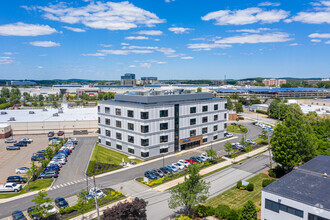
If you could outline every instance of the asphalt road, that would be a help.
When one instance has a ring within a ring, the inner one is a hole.
[[[163,167],[163,160],[158,160],[147,164],[135,167],[115,173],[111,173],[105,176],[96,178],[96,182],[99,187],[105,187],[120,186],[124,186],[125,183],[143,175],[146,170],[150,170],[156,168]],[[33,205],[32,200],[35,196],[30,196],[12,201],[5,203],[0,204],[0,219],[11,215],[14,210],[25,210],[29,207]],[[64,198],[72,196],[76,193],[80,193],[81,189],[86,188],[86,182],[78,182],[68,185],[62,184],[61,188],[58,188],[47,191],[49,197],[53,199],[57,197],[64,197]],[[165,159],[164,163],[169,164],[173,163],[181,159],[186,159],[190,157],[195,155],[199,155],[210,147],[205,147],[204,149],[196,150],[182,154],[178,155],[174,155],[170,157]],[[243,124],[247,126],[249,131],[246,138],[256,138],[260,132],[259,127],[255,126],[250,122]],[[212,148],[222,154],[226,154],[223,150],[225,141],[221,143],[213,144]],[[239,137],[235,139],[231,140],[231,142],[239,142],[240,138],[240,134]],[[240,177],[244,178],[244,174]],[[68,165],[67,168],[71,168]]]

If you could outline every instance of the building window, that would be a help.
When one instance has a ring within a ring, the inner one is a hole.
[[[100,112],[100,106],[98,106],[98,112]]]
[[[149,126],[147,125],[141,125],[141,133],[148,133],[149,131]]]
[[[227,127],[227,123],[225,123],[224,126],[225,130]]]
[[[214,121],[217,121],[218,119],[218,115],[214,115]]]
[[[208,132],[208,128],[206,127],[204,128],[202,128],[202,134],[204,134]]]
[[[121,140],[122,140],[122,134],[120,133],[116,133],[116,139]]]
[[[128,110],[127,113],[127,117],[129,117],[133,118],[134,116],[134,111],[130,110]]]
[[[196,107],[190,107],[190,112],[191,114],[196,113]]]
[[[160,123],[160,130],[167,130],[168,128],[168,123]]]
[[[208,106],[202,106],[202,112],[207,112],[208,110]]]
[[[110,137],[110,130],[105,130],[106,132],[105,131],[106,135],[106,136]]]
[[[218,104],[216,104],[215,103],[214,108],[215,111],[218,110]]]
[[[128,148],[128,153],[134,154],[134,149],[130,148]]]
[[[98,141],[99,140],[98,142],[101,143],[101,139],[99,137]]]
[[[196,118],[192,118],[191,120],[190,118],[190,125],[195,125],[196,123]]]
[[[227,119],[227,114],[225,113],[224,115],[224,119]]]
[[[116,121],[116,127],[121,128],[121,121]]]
[[[205,138],[203,139],[203,143],[207,143],[207,140],[209,139]]]
[[[109,113],[108,114],[110,113],[110,108],[109,107],[105,107],[105,113]]]
[[[130,143],[134,143],[134,136],[132,136],[128,135],[128,142]]]
[[[225,109],[227,109],[227,103],[225,103]]]
[[[168,110],[160,110],[160,117],[168,117]]]
[[[168,148],[161,148],[160,151],[161,155],[163,153],[167,153],[168,152]]]
[[[122,150],[122,145],[118,144],[117,143],[116,147],[118,150]]]
[[[310,213],[308,213],[308,220],[329,220],[323,217],[318,216]]]
[[[218,129],[218,125],[214,125],[214,129],[212,130],[217,131]]]
[[[110,125],[110,119],[106,118],[105,120],[105,124],[108,125]]]
[[[115,110],[115,114],[119,116],[121,116],[121,109],[117,108]]]
[[[216,134],[214,137],[213,135],[213,140],[217,140],[218,138],[218,136]]]
[[[128,123],[128,130],[134,131],[134,124],[130,123]]]
[[[279,210],[286,212],[299,217],[303,218],[303,211],[298,209],[296,209],[286,205],[266,199],[265,202],[265,208],[272,211],[279,213]]]
[[[165,136],[160,136],[160,143],[163,143],[168,142],[168,135],[163,135]]]
[[[141,139],[141,146],[149,146],[149,139]]]
[[[190,130],[190,137],[192,137],[196,136],[196,130]]]
[[[100,123],[101,119],[100,121],[100,117],[98,117],[98,123]]]
[[[207,123],[208,121],[208,117],[206,116],[202,118],[202,123]]]
[[[141,119],[149,119],[149,113],[147,112],[141,112]]]
[[[106,145],[109,146],[111,146],[111,142],[110,141],[106,141]]]
[[[149,157],[149,152],[141,152],[141,157]]]

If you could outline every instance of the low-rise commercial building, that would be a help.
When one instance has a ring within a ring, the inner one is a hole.
[[[262,196],[261,220],[330,220],[330,157],[324,155],[320,155],[287,174],[275,182],[262,189]]]
[[[273,86],[278,87],[282,84],[286,84],[287,82],[287,80],[283,79],[265,79],[261,82],[266,86]]]
[[[135,74],[129,73],[127,73],[123,76],[121,76],[121,85],[124,86],[136,86],[136,83]]]
[[[125,94],[115,94],[115,100],[99,102],[98,108],[99,116],[98,120],[99,126],[99,143],[104,146],[142,158],[155,157],[163,153],[179,151],[200,145],[204,143],[217,140],[223,137],[226,130],[227,112],[225,107],[226,99],[215,99],[211,93],[195,93],[191,91],[178,90],[172,91],[162,91],[140,92]]]

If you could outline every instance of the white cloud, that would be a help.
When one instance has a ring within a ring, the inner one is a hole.
[[[125,46],[121,48],[124,49],[141,49],[154,50],[158,49],[158,47],[144,46],[135,46],[131,45],[133,46]]]
[[[129,36],[124,38],[127,40],[148,40],[149,38],[145,36]]]
[[[296,43],[293,43],[288,46],[298,46],[300,44]]]
[[[14,62],[13,58],[11,57],[0,57],[0,65],[3,64],[10,64]]]
[[[330,44],[330,41],[326,41],[325,44]]]
[[[105,44],[99,44],[99,46],[109,48],[107,47],[112,47],[114,45],[107,44],[109,45]]]
[[[129,65],[129,68],[136,68],[136,65]]]
[[[195,59],[193,57],[189,56],[185,56],[183,57],[180,58],[186,60],[193,59]]]
[[[143,68],[150,68],[151,67],[151,63],[140,63],[140,67]]]
[[[168,62],[164,61],[153,60],[149,60],[143,61],[136,60],[133,62],[144,63],[145,62],[159,64],[165,64]]]
[[[14,54],[11,52],[5,52],[2,54],[6,55],[10,55],[9,56]]]
[[[79,28],[75,28],[67,26],[63,26],[63,28],[76,32],[86,32],[86,30]]]
[[[311,34],[307,37],[314,38],[330,38],[330,33],[326,33],[322,34],[318,33],[314,33],[312,34]]]
[[[125,45],[126,46],[131,44],[128,43],[121,43],[121,45]]]
[[[275,6],[276,7],[281,5],[282,4],[278,2],[274,2],[264,1],[266,2],[262,2],[257,5],[260,6]]]
[[[294,21],[311,24],[320,24],[325,23],[330,24],[330,1],[321,1],[319,2],[315,2],[311,4],[315,7],[314,8],[313,11],[301,12],[289,19],[284,20],[288,23]]]
[[[174,2],[176,0],[165,0],[166,3]]]
[[[179,27],[172,27],[168,29],[170,31],[176,33],[174,34],[179,34],[188,33],[194,29],[189,28]]]
[[[141,35],[148,35],[155,36],[162,35],[163,33],[162,31],[158,30],[146,30],[142,31],[136,32]]]
[[[96,53],[92,54],[82,54],[82,56],[89,56],[102,57],[107,55],[104,53]]]
[[[43,69],[43,66],[37,66],[38,69]]]
[[[224,56],[228,54],[226,53],[214,53],[214,55]]]
[[[322,41],[319,39],[312,39],[311,42],[318,43]]]
[[[256,29],[245,29],[231,30],[227,32],[236,32],[251,33],[259,33],[263,31],[269,31],[272,29],[268,28],[260,28]]]
[[[46,25],[32,24],[28,24],[20,22],[17,23],[1,25],[0,28],[0,35],[5,36],[32,36],[49,35],[55,33],[57,33],[56,29],[49,27],[51,26]]]
[[[105,3],[98,1],[97,2],[91,1],[88,5],[80,7],[69,7],[69,4],[61,3],[55,5],[32,7],[23,7],[27,9],[33,9],[35,8],[43,12],[44,18],[65,23],[72,24],[80,23],[88,27],[97,29],[120,30],[126,30],[143,26],[152,27],[160,23],[164,23],[166,20],[161,19],[155,14],[135,6],[127,1],[119,2],[105,2]]]
[[[219,48],[223,49],[232,47],[231,45],[225,44],[220,44],[214,43],[210,44],[206,43],[198,43],[194,44],[188,44],[188,48],[193,49],[195,51],[199,51],[203,50],[208,51],[214,49]]]
[[[289,34],[281,32],[276,32],[278,33],[255,34],[247,34],[229,37],[225,38],[215,41],[215,43],[222,44],[234,44],[236,43],[241,44],[250,43],[248,44],[263,43],[267,43],[284,42],[292,40],[293,39],[289,37]]]
[[[251,24],[259,22],[264,23],[274,23],[279,21],[288,17],[290,13],[286,11],[273,9],[268,11],[257,7],[254,7],[241,10],[221,10],[209,13],[201,18],[205,21],[216,20],[215,25],[240,25]]]
[[[44,47],[56,47],[60,46],[60,43],[58,43],[51,41],[35,41],[33,42],[29,42],[29,44],[33,46]]]

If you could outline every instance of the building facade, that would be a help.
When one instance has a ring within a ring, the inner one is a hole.
[[[121,76],[121,85],[124,86],[136,86],[136,83],[135,74],[129,73],[127,73],[123,76]]]
[[[265,86],[273,86],[278,87],[282,84],[286,84],[287,82],[287,80],[283,79],[265,79],[261,82],[265,84]]]
[[[158,78],[156,77],[141,77],[141,82],[140,83],[144,85],[148,85],[153,83],[158,82]]]
[[[188,93],[185,91],[176,91],[172,93],[162,91],[151,93],[140,93],[120,95],[115,95],[115,100],[99,102],[98,108],[99,136],[99,143],[103,146],[127,153],[142,158],[146,158],[155,157],[168,152],[176,152],[200,145],[204,143],[217,140],[223,137],[226,129],[227,111],[225,107],[226,99],[215,99],[211,93]]]

